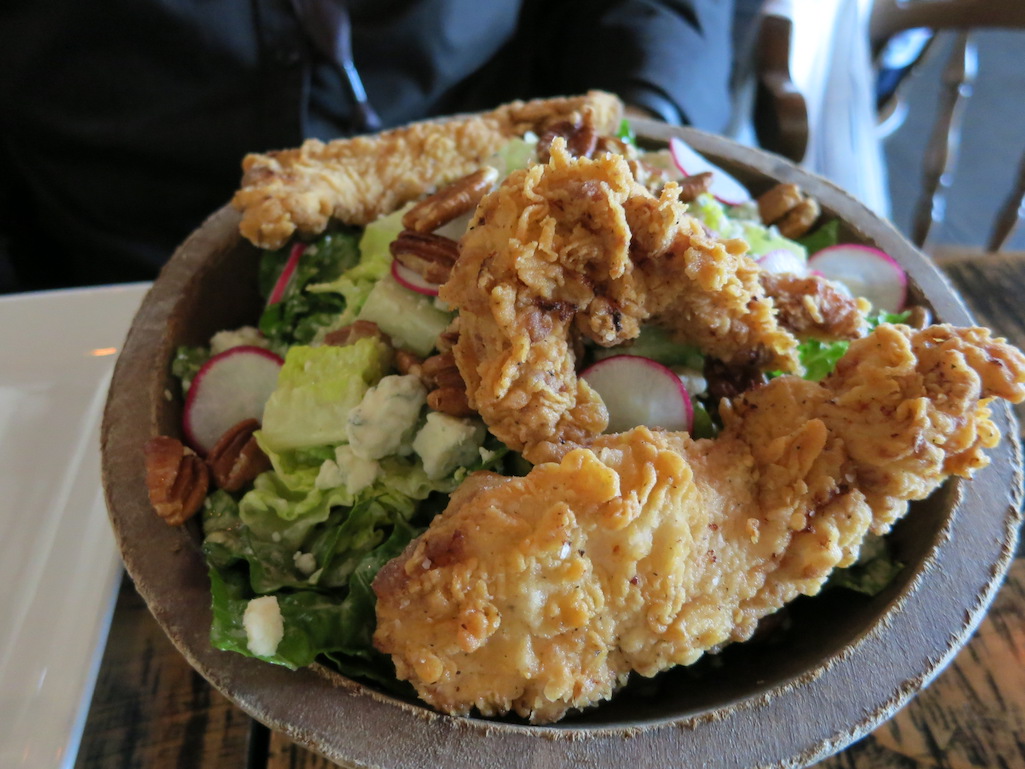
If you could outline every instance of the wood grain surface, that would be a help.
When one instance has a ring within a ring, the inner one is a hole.
[[[226,769],[326,769],[334,765],[256,723],[210,687],[172,646],[126,578],[122,585],[75,769],[165,768]],[[949,667],[924,691],[873,734],[818,765],[818,769],[1025,769],[1025,559],[1022,548],[996,601],[971,642],[956,657]],[[1025,254],[988,255],[946,251],[935,256],[980,321],[1025,348],[1025,318],[1019,307],[1025,279]]]

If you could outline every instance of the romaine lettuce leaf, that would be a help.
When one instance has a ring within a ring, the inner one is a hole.
[[[271,452],[340,443],[347,440],[346,425],[349,412],[361,399],[369,387],[380,379],[390,364],[391,348],[377,339],[365,338],[344,347],[326,345],[317,347],[296,346],[288,350],[278,381],[278,385],[265,406],[262,427],[257,436],[260,445]]]

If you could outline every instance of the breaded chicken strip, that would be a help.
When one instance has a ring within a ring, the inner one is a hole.
[[[549,125],[563,121],[589,124],[599,133],[614,133],[622,118],[622,103],[613,95],[596,91],[583,96],[510,103],[491,112],[439,121],[423,122],[369,136],[335,140],[328,143],[310,139],[297,149],[249,155],[244,159],[242,184],[231,202],[242,214],[240,233],[258,247],[272,249],[281,247],[295,232],[312,236],[324,231],[330,220],[361,226],[473,171],[506,142],[529,131],[540,133]]]
[[[720,241],[710,236],[678,199],[679,187],[671,182],[657,198],[635,180],[627,160],[610,152],[591,159],[570,157],[561,138],[552,144],[550,162],[515,172],[480,203],[469,231],[460,242],[460,257],[439,296],[459,311],[460,337],[453,351],[472,407],[479,412],[494,435],[535,462],[558,456],[566,444],[583,442],[604,431],[608,415],[599,397],[575,374],[575,342],[581,335],[605,347],[636,338],[643,322],[661,323],[682,343],[692,343],[716,358],[757,364],[761,369],[796,370],[796,338],[779,325],[759,280],[759,270],[741,240]]]
[[[863,335],[867,329],[866,314],[872,306],[866,299],[852,297],[833,282],[817,275],[805,276],[784,273],[778,274],[763,272],[760,278],[767,295],[772,297],[780,324],[802,339],[816,339],[822,341],[829,341],[853,339]]]
[[[725,429],[716,439],[695,441],[684,434],[654,433],[645,428],[599,438],[516,479],[481,472],[467,480],[426,532],[380,572],[373,586],[378,596],[376,646],[393,657],[399,678],[411,680],[424,701],[452,714],[515,712],[540,724],[609,698],[633,671],[650,676],[752,635],[759,620],[799,595],[815,595],[834,568],[853,564],[866,532],[885,532],[907,509],[908,501],[925,498],[950,475],[968,476],[987,462],[983,451],[1000,440],[985,403],[992,397],[1025,400],[1025,356],[982,330],[934,326],[921,331],[885,325],[854,343],[834,374],[819,384],[785,375],[739,398],[724,410]]]

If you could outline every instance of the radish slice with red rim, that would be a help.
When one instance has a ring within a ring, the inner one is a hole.
[[[855,244],[842,244],[825,248],[810,256],[809,267],[826,278],[844,284],[853,295],[867,298],[875,309],[893,313],[903,310],[907,297],[907,274],[890,255],[873,247]]]
[[[187,441],[200,455],[206,455],[225,432],[240,421],[251,418],[262,420],[264,406],[277,384],[278,374],[283,363],[279,356],[261,347],[245,345],[231,348],[211,358],[199,369],[190,386],[183,411],[183,430]]]
[[[307,244],[301,243],[295,243],[292,247],[288,258],[276,282],[268,297],[266,306],[269,307],[280,302],[284,297],[295,275],[296,269],[301,257],[305,250]]]
[[[688,431],[693,423],[693,406],[688,392],[680,377],[667,367],[651,359],[630,355],[618,355],[599,361],[583,371],[580,377],[602,397],[609,414],[608,432],[619,433],[641,425],[675,431]]]
[[[809,272],[806,261],[789,249],[779,248],[768,252],[756,258],[756,262],[763,272],[775,274],[789,273],[800,276],[804,276]]]
[[[438,296],[440,285],[429,282],[415,271],[402,264],[397,260],[392,260],[391,273],[394,278],[398,283],[406,288],[423,295],[435,297]]]
[[[712,172],[710,192],[718,200],[727,205],[738,205],[751,200],[752,196],[745,186],[734,177],[709,161],[677,137],[671,137],[669,145],[673,162],[685,176],[692,176],[706,172]]]

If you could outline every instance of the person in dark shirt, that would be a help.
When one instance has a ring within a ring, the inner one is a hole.
[[[732,0],[213,0],[6,0],[0,11],[0,290],[22,290],[152,279],[186,235],[229,199],[239,182],[244,154],[293,147],[309,136],[327,140],[435,116],[491,108],[510,99],[579,93],[595,87],[619,94],[626,103],[666,120],[718,131],[728,123]]]

